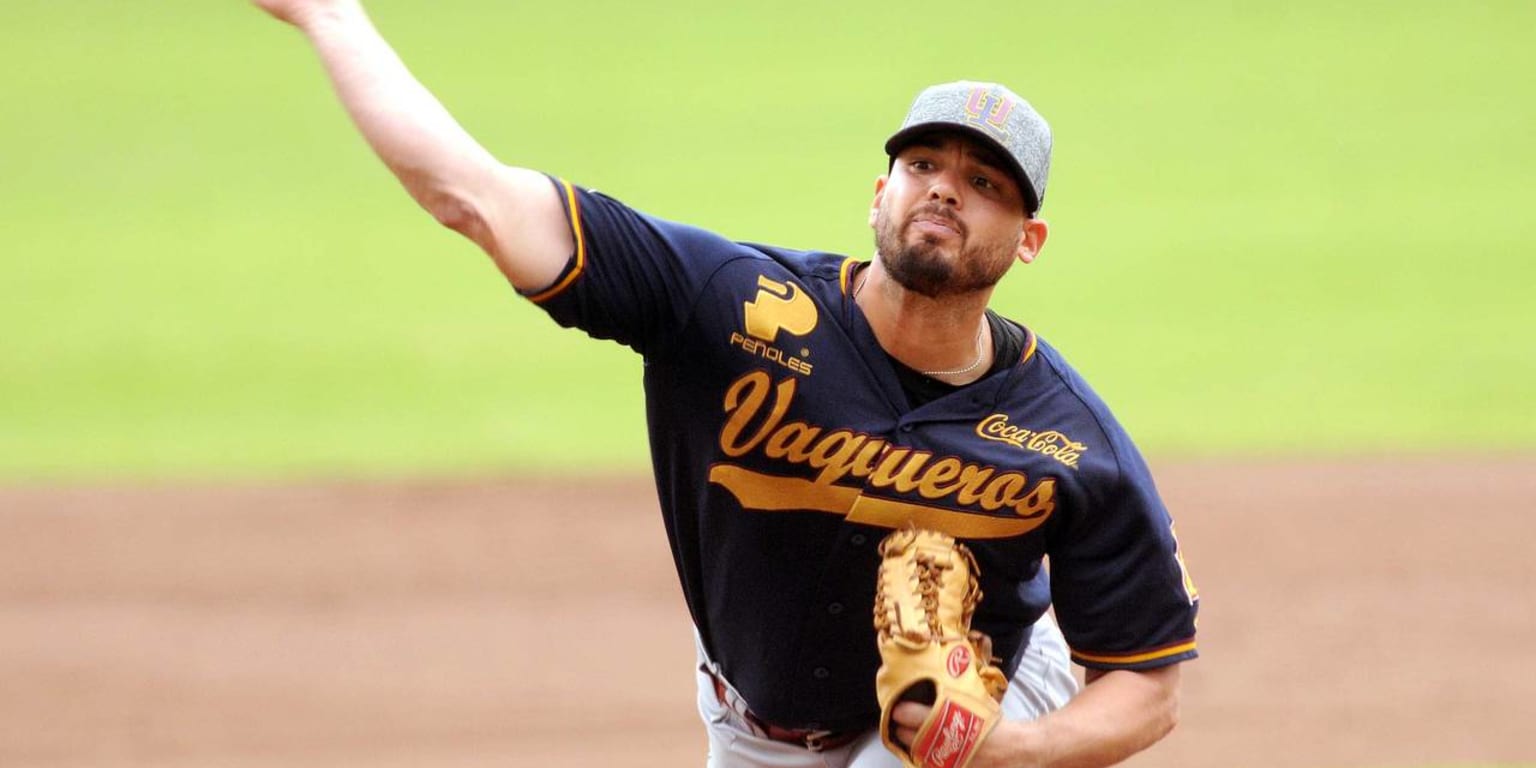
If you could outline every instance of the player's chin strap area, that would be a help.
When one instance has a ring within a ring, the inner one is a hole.
[[[852,743],[866,733],[860,730],[842,731],[785,728],[766,721],[752,712],[746,702],[724,678],[707,663],[701,663],[698,670],[711,679],[718,702],[734,715],[739,722],[757,736],[775,741],[796,744],[812,752],[819,752],[837,749]]]

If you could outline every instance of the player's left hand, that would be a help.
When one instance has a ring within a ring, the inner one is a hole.
[[[891,718],[897,725],[896,730],[896,738],[904,746],[909,748],[916,736],[918,730],[925,721],[932,707],[912,702],[904,702],[896,705],[892,711]]]
[[[967,768],[1034,768],[1042,764],[1037,756],[1019,748],[1022,740],[1015,738],[1032,724],[1026,722],[1005,720],[997,725],[978,746]],[[896,739],[904,745],[909,746],[915,738],[918,730],[926,720],[932,708],[915,702],[902,702],[892,710],[891,718],[896,724]]]

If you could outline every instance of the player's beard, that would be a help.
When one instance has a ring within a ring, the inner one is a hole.
[[[883,206],[877,212],[875,231],[876,246],[886,271],[898,284],[915,293],[930,298],[970,294],[992,288],[1010,268],[1018,242],[972,243],[968,229],[942,205],[931,203],[913,210],[901,223],[893,221],[889,211]],[[916,217],[936,214],[947,218],[960,232],[959,254],[951,255],[945,252],[946,245],[935,238],[920,236],[913,240],[907,235]]]

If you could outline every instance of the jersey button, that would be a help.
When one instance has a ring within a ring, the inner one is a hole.
[[[853,534],[849,540],[852,545],[857,546],[862,546],[867,540],[865,534]]]
[[[912,424],[903,424],[899,429],[903,432],[909,433],[913,431],[914,427]]]
[[[843,604],[839,602],[834,602],[828,605],[827,610],[828,614],[836,615],[841,614],[845,608]]]
[[[817,667],[812,672],[813,677],[819,680],[824,680],[831,676],[830,670],[824,667]]]

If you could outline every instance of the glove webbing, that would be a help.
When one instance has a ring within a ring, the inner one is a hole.
[[[952,562],[941,561],[929,552],[914,552],[915,572],[927,631],[906,627],[899,604],[896,611],[891,611],[884,592],[877,593],[874,622],[877,633],[889,637],[903,647],[918,649],[930,642],[943,643],[963,639],[969,635],[944,635],[940,622],[938,607],[938,594],[945,572],[954,569]],[[962,605],[962,624],[968,626],[983,594],[973,576],[969,581]],[[965,548],[954,550],[968,559],[970,575],[978,571],[973,555]],[[890,615],[895,614],[897,627],[892,631]]]

